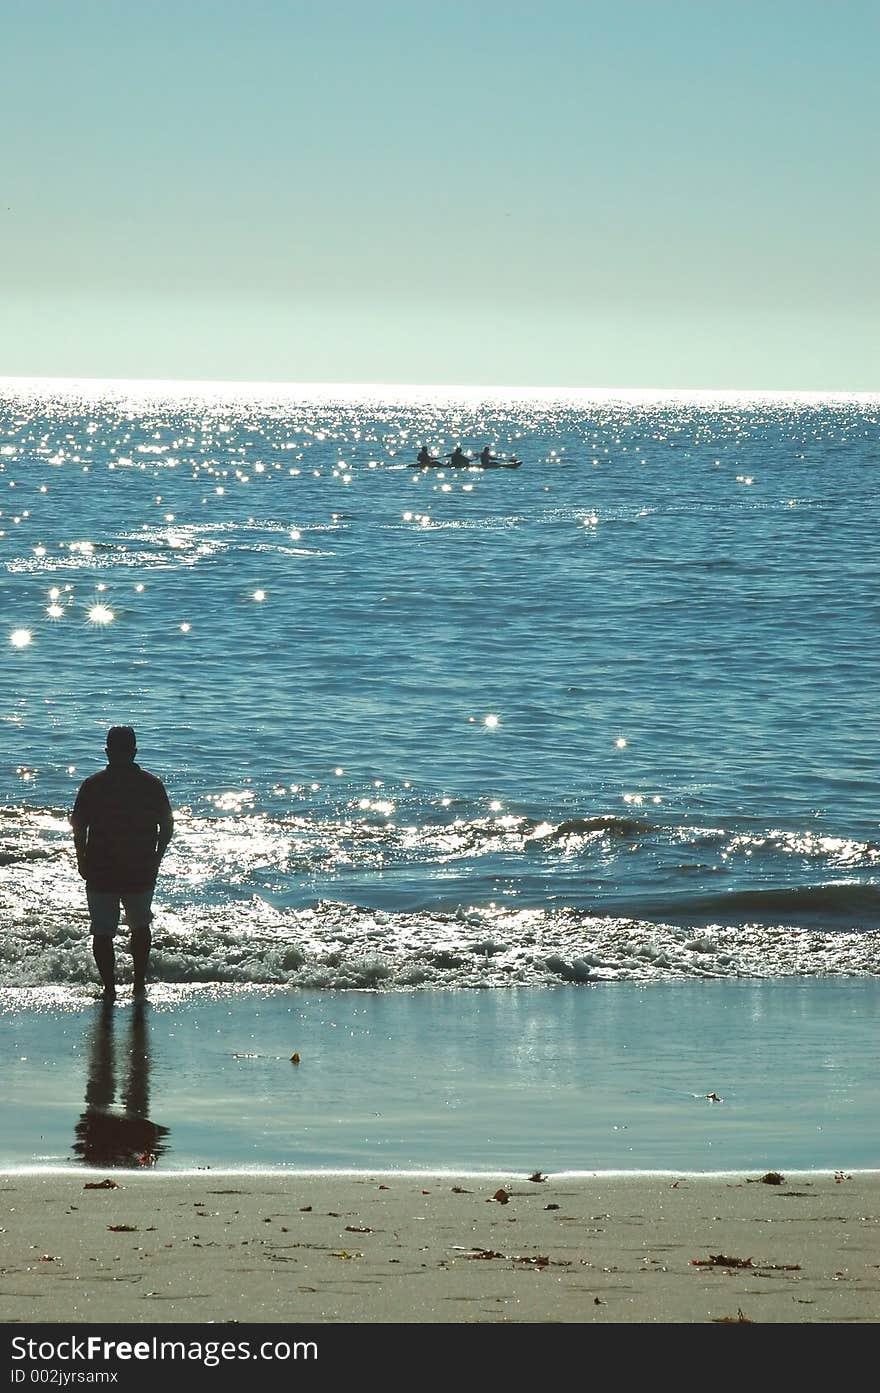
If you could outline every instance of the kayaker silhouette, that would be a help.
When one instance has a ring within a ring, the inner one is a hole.
[[[459,444],[451,453],[446,456],[450,463],[451,467],[462,467],[472,463],[472,458],[464,454]]]

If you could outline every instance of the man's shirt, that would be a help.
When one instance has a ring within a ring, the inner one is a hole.
[[[71,816],[72,826],[88,829],[84,863],[87,885],[95,890],[121,893],[142,891],[153,885],[157,870],[157,850],[161,826],[170,822],[171,810],[166,790],[160,779],[134,763],[112,764],[86,779],[80,787]]]

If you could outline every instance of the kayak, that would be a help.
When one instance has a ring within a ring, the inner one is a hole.
[[[439,468],[455,468],[489,470],[505,468],[510,469],[520,468],[522,461],[517,459],[499,461],[491,464],[483,465],[477,459],[462,465],[453,465],[450,461],[445,461],[422,465],[418,461],[410,462],[407,467],[420,469]]]

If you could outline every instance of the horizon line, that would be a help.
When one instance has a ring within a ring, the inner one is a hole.
[[[160,390],[185,395],[187,391],[218,395],[244,389],[264,395],[348,396],[411,395],[566,400],[679,400],[683,399],[724,400],[880,400],[880,390],[854,390],[850,389],[622,386],[588,386],[515,384],[408,383],[396,382],[303,380],[183,377],[171,378],[38,374],[0,374],[0,386],[14,389],[47,387],[147,393]]]

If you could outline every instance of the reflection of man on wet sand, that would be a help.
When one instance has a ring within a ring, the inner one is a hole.
[[[149,1051],[144,1001],[133,1003],[128,1058],[128,1072],[121,1098],[121,1110],[114,1110],[116,1096],[114,1045],[114,1011],[111,1003],[103,1002],[92,1035],[88,1078],[85,1096],[86,1109],[76,1125],[76,1140],[71,1148],[87,1165],[132,1167],[152,1165],[167,1149],[168,1129],[149,1120]]]
[[[107,768],[83,780],[71,816],[79,873],[85,881],[92,933],[93,953],[107,1000],[115,997],[115,959],[113,938],[118,928],[121,902],[131,934],[135,994],[143,992],[151,944],[152,898],[159,866],[173,832],[173,820],[167,793],[160,779],[134,763],[137,749],[134,729],[125,726],[110,728],[106,741]]]

